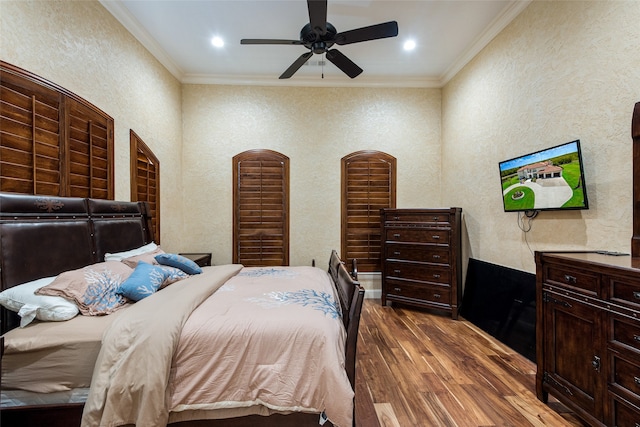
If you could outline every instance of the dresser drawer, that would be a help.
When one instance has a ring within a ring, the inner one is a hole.
[[[640,427],[640,407],[635,404],[620,398],[618,396],[612,395],[611,403],[612,411],[612,416],[611,425],[619,427]]]
[[[640,366],[639,366],[614,352],[612,352],[612,366],[613,370],[612,377],[613,375],[612,383],[620,387],[633,394],[640,399]]]
[[[432,263],[448,265],[450,262],[450,251],[446,248],[434,246],[416,245],[390,243],[386,245],[384,257],[389,260],[401,260]]]
[[[635,350],[636,350],[640,356],[640,321],[636,321],[619,316],[611,315],[610,316],[611,327],[612,335],[609,340],[614,344],[621,344],[630,347]]]
[[[629,279],[621,279],[613,277],[608,278],[610,290],[609,294],[610,296],[610,301],[630,308],[634,310],[640,310],[640,281],[636,281]]]
[[[437,229],[405,228],[388,228],[385,232],[385,240],[389,242],[410,242],[432,244],[445,245],[449,245],[450,233],[448,229]]]
[[[395,212],[385,212],[384,217],[384,222],[399,222],[422,223],[447,224],[450,222],[450,214],[447,212],[428,212],[430,213],[405,211],[403,212]]]
[[[445,287],[422,285],[404,282],[402,280],[388,279],[386,282],[387,289],[385,291],[390,296],[394,296],[392,295],[408,298],[417,299],[434,303],[443,304],[447,305],[451,303],[451,293],[450,288]]]
[[[432,283],[445,284],[449,285],[451,273],[449,268],[401,262],[387,261],[385,264],[385,275],[387,278],[391,277],[415,280]]]
[[[560,285],[568,287],[577,292],[593,296],[598,296],[600,287],[599,275],[575,269],[565,268],[560,266],[550,265],[545,269],[543,278],[544,282],[551,284]]]

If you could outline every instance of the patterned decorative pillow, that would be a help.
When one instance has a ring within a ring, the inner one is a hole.
[[[66,298],[75,302],[83,315],[102,315],[109,314],[121,308],[131,301],[117,293],[120,285],[134,270],[119,261],[108,261],[87,266],[81,269],[64,272],[57,276],[52,283],[37,290],[36,294],[40,295],[59,296]]]
[[[202,273],[202,269],[193,261],[183,256],[176,254],[169,254],[165,253],[156,256],[155,258],[158,263],[162,265],[166,265],[178,268],[190,275],[193,275]]]
[[[138,301],[151,295],[156,292],[165,281],[169,273],[159,266],[140,261],[133,272],[119,287],[118,293],[134,301]]]
[[[121,261],[126,264],[130,267],[135,269],[139,262],[144,262],[149,264],[158,265],[158,263],[155,259],[155,256],[161,254],[165,253],[159,246],[155,250],[142,254],[126,258]]]
[[[165,280],[162,284],[159,289],[162,289],[167,286],[178,281],[189,277],[190,276],[178,268],[164,265],[159,265],[159,267],[166,271],[167,276]]]
[[[0,293],[0,304],[8,309],[18,313],[21,318],[20,327],[25,327],[36,318],[43,321],[61,321],[68,320],[76,316],[79,311],[77,306],[72,302],[61,297],[55,296],[43,296],[34,294],[36,290],[53,282],[56,277],[46,277],[11,287]]]

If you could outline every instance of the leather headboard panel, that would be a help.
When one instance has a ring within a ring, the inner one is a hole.
[[[86,199],[27,195],[11,193],[0,193],[0,289],[4,289],[39,278],[57,275],[63,271],[76,269],[94,262],[94,254],[92,236],[92,229],[87,211]],[[17,315],[2,308],[0,315],[3,332],[18,325],[20,320]]]
[[[104,257],[105,253],[109,253],[125,251],[139,247],[149,242],[145,241],[145,236],[141,226],[140,219],[121,219],[117,220],[111,219],[93,219],[95,238],[98,243],[96,256],[99,262],[104,261]]]
[[[3,289],[38,278],[54,276],[64,271],[76,269],[94,263],[90,226],[88,218],[65,221],[58,220],[48,221],[10,222],[0,223],[0,250],[2,254],[2,285]]]
[[[0,276],[3,289],[38,278],[56,275],[63,271],[78,268],[93,262],[91,228],[87,212],[87,205],[85,199],[27,195],[0,192]]]
[[[145,204],[141,202],[121,202],[108,200],[88,199],[89,213],[91,217],[94,230],[94,236],[96,244],[96,256],[98,261],[104,261],[104,254],[129,250],[143,245],[152,241],[151,230],[147,222]]]

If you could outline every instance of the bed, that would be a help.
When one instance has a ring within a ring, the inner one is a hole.
[[[2,307],[2,425],[42,425],[57,426],[119,424],[199,426],[316,425],[328,418],[326,425],[353,425],[356,343],[364,291],[357,281],[355,262],[351,273],[333,250],[326,270],[312,266],[259,268],[231,264],[201,268],[201,272],[162,281],[171,284],[133,304],[128,298],[105,316],[77,315],[66,321],[34,321],[20,328],[26,317]],[[2,291],[42,278],[55,278],[52,286],[71,272],[88,271],[105,265],[139,271],[135,264],[114,261],[104,262],[105,256],[154,245],[146,203],[0,193],[0,278]],[[146,260],[162,250],[158,248],[127,260]],[[78,304],[80,311],[91,309]]]

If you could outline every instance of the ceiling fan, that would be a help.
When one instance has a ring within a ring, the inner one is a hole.
[[[309,16],[309,22],[300,30],[300,40],[264,39],[241,39],[241,45],[302,45],[311,51],[303,54],[290,65],[279,78],[284,79],[290,78],[313,54],[326,54],[326,58],[351,78],[354,78],[363,72],[361,68],[338,50],[330,48],[335,44],[342,45],[398,36],[398,26],[396,21],[392,21],[338,33],[335,27],[327,21],[327,0],[307,0]]]

